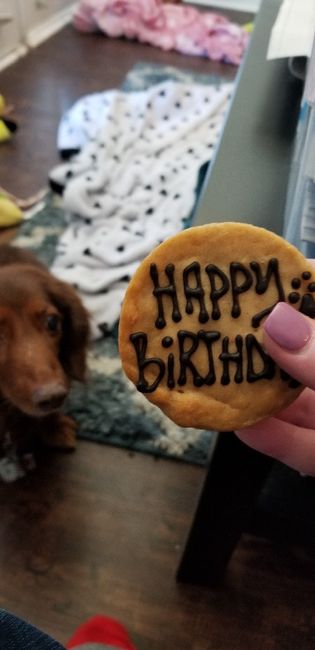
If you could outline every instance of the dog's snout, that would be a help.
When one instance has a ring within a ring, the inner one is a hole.
[[[61,407],[67,394],[65,387],[59,384],[48,384],[50,385],[43,386],[35,390],[32,396],[32,400],[34,405],[35,406],[45,413],[56,410]]]

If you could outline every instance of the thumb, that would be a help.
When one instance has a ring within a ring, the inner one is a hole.
[[[265,322],[264,327],[264,346],[269,355],[273,358],[280,367],[304,385],[309,387],[315,390],[315,322],[284,302],[280,302],[275,307]]]

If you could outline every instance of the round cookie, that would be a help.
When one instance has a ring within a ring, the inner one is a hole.
[[[227,431],[248,426],[282,409],[295,399],[303,387],[276,366],[263,349],[263,321],[278,301],[285,301],[308,316],[315,318],[315,270],[299,251],[280,237],[262,228],[240,223],[218,223],[188,229],[162,243],[142,262],[129,285],[122,308],[119,331],[119,347],[124,370],[139,390],[180,426]]]

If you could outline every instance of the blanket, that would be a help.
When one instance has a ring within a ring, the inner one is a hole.
[[[232,84],[208,85],[167,80],[156,84],[145,90],[130,92],[115,90],[99,93],[80,99],[64,117],[60,126],[58,140],[60,149],[81,149],[80,153],[51,171],[50,178],[53,187],[63,191],[63,202],[68,218],[68,226],[60,239],[52,271],[60,278],[76,287],[92,317],[92,332],[95,339],[110,331],[118,319],[121,305],[129,280],[143,258],[156,246],[185,227],[195,202],[200,169],[212,160],[221,131],[232,89]]]
[[[217,13],[205,11],[200,11],[196,8],[168,3],[164,3],[160,0],[93,0],[81,0],[76,7],[73,20],[76,28],[81,31],[88,32],[99,30],[112,37],[118,37],[123,36],[156,46],[166,50],[176,50],[185,54],[207,57],[213,60],[239,65],[248,42],[248,35],[243,28]]]

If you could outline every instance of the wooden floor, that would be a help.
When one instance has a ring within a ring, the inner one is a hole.
[[[0,485],[0,605],[28,619],[64,643],[77,624],[98,611],[117,617],[127,626],[138,650],[310,650],[315,647],[315,562],[306,550],[279,547],[268,541],[244,537],[230,563],[224,585],[215,591],[175,583],[174,576],[204,476],[204,470],[191,465],[153,459],[148,456],[81,441],[74,455],[51,454],[42,458],[38,470],[14,485]],[[0,148],[0,182],[14,193],[25,196],[45,185],[49,169],[58,160],[55,147],[56,129],[61,114],[81,94],[118,86],[134,62],[141,60],[166,63],[203,72],[217,70],[232,79],[234,68],[215,66],[208,61],[167,54],[146,46],[76,33],[69,27],[0,75],[0,89],[15,106],[21,129],[12,142]]]

